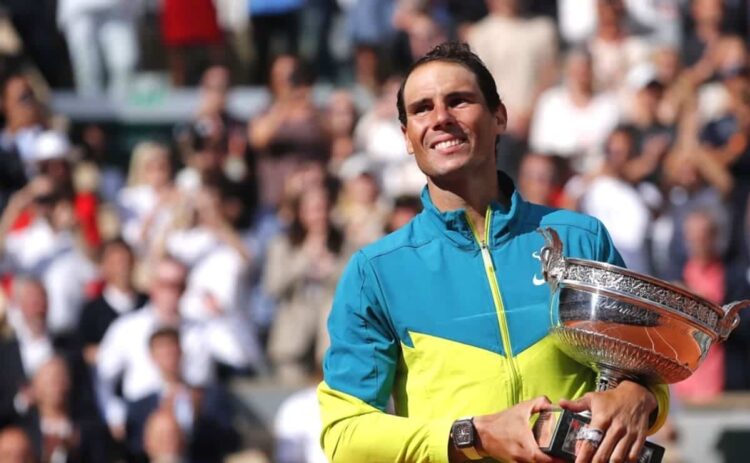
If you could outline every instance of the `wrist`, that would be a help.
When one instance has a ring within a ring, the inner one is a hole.
[[[473,417],[459,418],[452,424],[450,436],[450,444],[452,461],[475,461],[483,458],[487,455],[483,451],[479,434],[475,425]]]

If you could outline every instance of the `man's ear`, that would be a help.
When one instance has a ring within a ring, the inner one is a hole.
[[[499,132],[500,133],[506,132],[507,124],[507,112],[506,108],[502,102],[496,110],[494,115]]]
[[[406,147],[408,154],[413,155],[414,153],[414,149],[412,144],[408,136],[407,135],[406,126],[402,124],[401,126],[401,130],[404,137]]]

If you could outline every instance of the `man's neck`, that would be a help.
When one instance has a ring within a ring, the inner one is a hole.
[[[494,171],[491,177],[486,175],[484,180],[479,178],[469,181],[454,183],[435,181],[428,179],[428,187],[431,200],[437,209],[444,212],[460,209],[464,209],[476,231],[480,240],[484,240],[485,222],[486,211],[491,202],[496,201],[506,205],[510,205],[510,199],[503,194],[499,187],[497,175]]]

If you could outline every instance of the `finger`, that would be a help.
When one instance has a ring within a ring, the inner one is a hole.
[[[595,453],[593,461],[600,462],[608,462],[615,448],[622,439],[626,437],[626,431],[624,428],[617,426],[613,426],[606,430],[604,437],[601,443]],[[607,429],[605,428],[597,428],[600,429]]]
[[[560,461],[548,455],[543,452],[535,445],[531,452],[532,461],[535,463],[554,463]]]
[[[559,403],[561,407],[569,410],[575,412],[580,412],[590,410],[591,406],[591,397],[588,393],[582,397],[576,400],[561,399]]]
[[[638,433],[635,440],[632,445],[629,452],[628,457],[628,461],[638,461],[639,458],[645,444],[646,438],[645,433]]]
[[[638,433],[626,433],[616,444],[611,454],[606,461],[622,462],[626,461],[630,461],[629,457],[631,449],[632,449],[638,437]]]
[[[548,397],[544,396],[540,396],[535,398],[530,401],[530,414],[532,414],[551,409],[552,408],[552,404]]]
[[[576,458],[575,463],[587,463],[591,461],[596,451],[596,447],[590,442],[585,440],[578,440],[576,447]]]

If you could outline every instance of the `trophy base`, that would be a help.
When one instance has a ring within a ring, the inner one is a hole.
[[[574,462],[578,446],[583,442],[577,439],[579,430],[590,422],[590,417],[566,410],[554,410],[540,413],[538,419],[533,428],[534,435],[542,451],[550,455],[568,462]],[[638,463],[661,463],[664,453],[664,448],[658,445],[647,441],[638,459]]]

